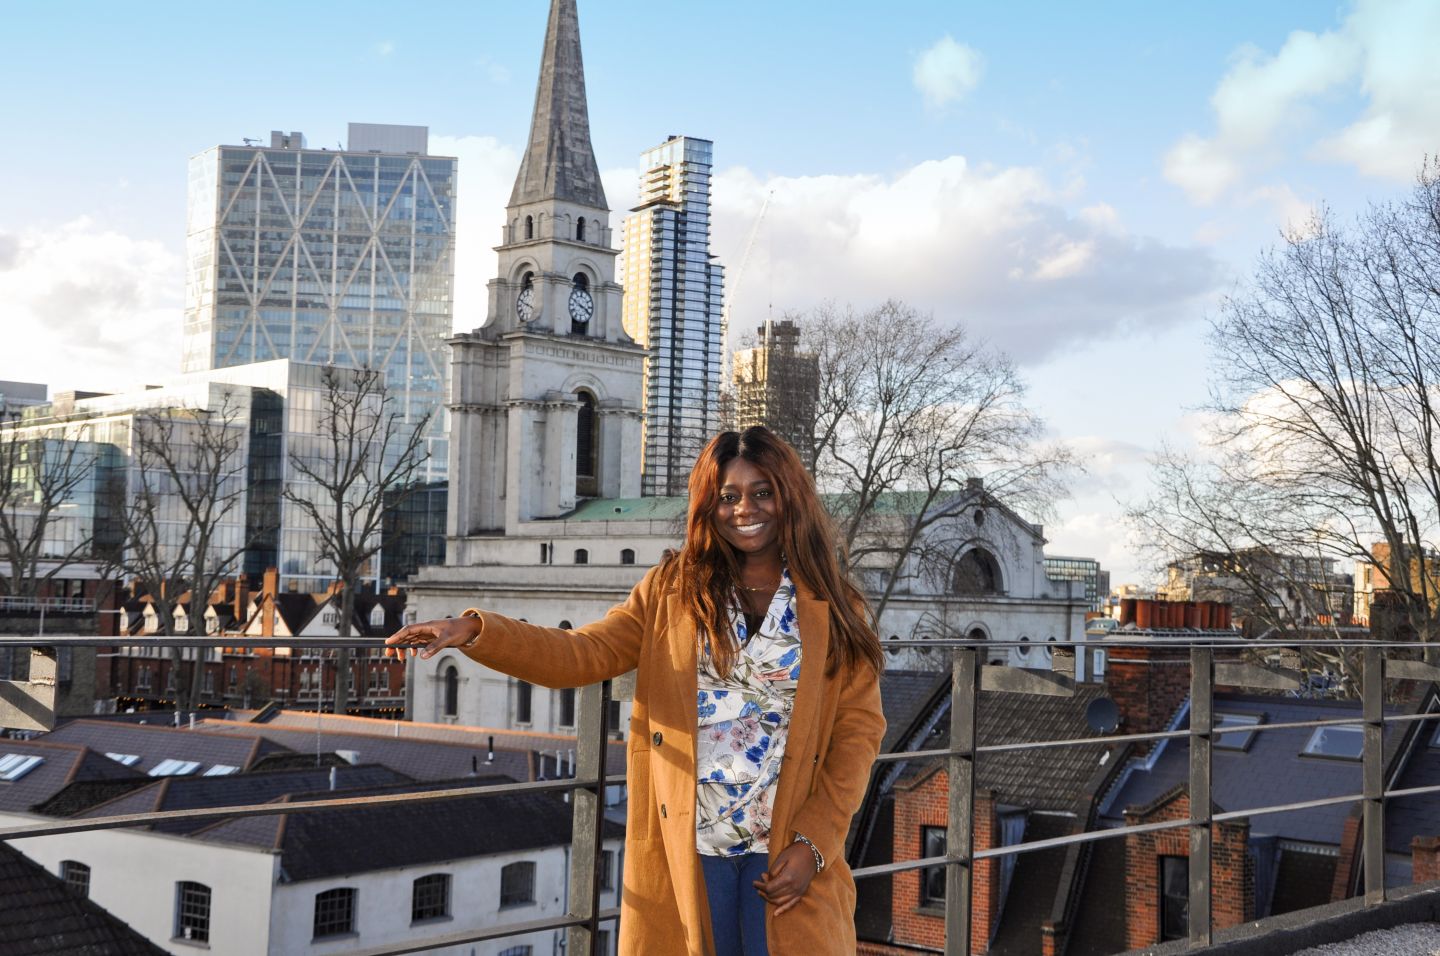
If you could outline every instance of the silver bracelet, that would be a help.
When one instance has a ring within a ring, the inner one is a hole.
[[[817,873],[821,872],[824,867],[824,859],[822,854],[812,841],[804,835],[797,832],[793,842],[798,843],[803,843],[810,848],[813,854]]]

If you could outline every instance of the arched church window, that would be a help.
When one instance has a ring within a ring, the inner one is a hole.
[[[576,393],[579,404],[576,434],[576,495],[582,497],[595,497],[598,493],[597,469],[598,445],[598,421],[595,398],[589,391],[581,390]]]
[[[577,241],[585,242],[586,238],[586,221],[584,217],[580,217],[577,222],[575,237]]]
[[[988,551],[979,547],[969,550],[956,562],[951,591],[956,594],[975,595],[996,594],[1001,592],[1001,577],[998,563]]]
[[[588,564],[588,549],[576,549],[574,553],[574,563],[578,565]]]
[[[626,548],[621,550],[620,557],[620,563],[623,565],[635,565],[635,553],[633,549]]]
[[[443,711],[445,716],[454,717],[458,715],[458,669],[452,664],[446,667],[443,678],[444,688],[444,696]]]
[[[528,240],[535,238],[534,220],[534,216],[528,215],[525,217],[524,238]]]

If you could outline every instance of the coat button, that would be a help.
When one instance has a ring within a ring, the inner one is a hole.
[[[652,736],[653,745],[660,746],[663,740],[663,734],[657,731]]]
[[[666,805],[662,804],[660,808],[660,811],[662,818],[667,818],[667,812]]]

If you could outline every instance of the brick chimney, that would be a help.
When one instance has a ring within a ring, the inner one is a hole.
[[[271,567],[264,571],[261,598],[262,630],[262,637],[275,637],[276,600],[279,584],[278,569]]]
[[[1412,841],[1412,883],[1417,884],[1440,880],[1440,836],[1415,836]]]
[[[1120,715],[1119,733],[1145,733],[1163,730],[1188,695],[1190,678],[1189,651],[1183,648],[1148,646],[1115,646],[1107,647],[1105,682],[1107,694],[1115,701]]]

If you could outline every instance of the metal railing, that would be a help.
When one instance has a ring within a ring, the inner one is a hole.
[[[1033,645],[999,641],[888,641],[886,648],[942,649],[951,655],[950,747],[881,754],[875,763],[944,759],[949,773],[945,854],[853,869],[856,880],[940,867],[945,869],[944,929],[946,954],[970,954],[972,889],[975,864],[1000,857],[1176,829],[1189,832],[1188,945],[1193,948],[1214,942],[1210,862],[1215,826],[1229,821],[1347,803],[1361,804],[1363,907],[1385,902],[1385,801],[1402,796],[1440,795],[1440,786],[1385,789],[1384,725],[1437,719],[1438,713],[1385,714],[1385,679],[1440,681],[1440,665],[1398,656],[1434,648],[1409,642],[1330,640],[1261,643],[1194,631],[1170,637],[1132,638],[1122,633],[1094,641],[1051,643],[1052,668],[1045,672],[983,662],[998,649]],[[1147,743],[1188,740],[1190,815],[1184,819],[1128,824],[1015,844],[976,848],[974,834],[978,759],[1025,749]],[[599,907],[605,787],[624,784],[625,776],[604,774],[611,684],[607,682],[577,691],[577,746],[574,778],[313,801],[132,814],[0,828],[0,841],[178,821],[274,815],[518,793],[572,793],[573,830],[567,913],[558,917],[511,923],[359,951],[364,956],[389,956],[546,930],[565,930],[567,953],[596,953],[599,925],[617,919],[618,909]],[[1185,729],[980,745],[978,731],[982,690],[1066,696],[1075,692],[1075,652],[1138,646],[1189,657],[1189,726]],[[1230,811],[1213,812],[1213,741],[1223,735],[1362,725],[1361,792]],[[1242,653],[1300,648],[1346,650],[1360,653],[1360,716],[1216,728],[1214,704],[1216,686],[1277,691],[1297,685],[1295,672],[1241,660]],[[0,682],[0,723],[31,720],[38,729],[53,720],[55,647],[114,647],[116,638],[46,636],[37,638],[0,637],[0,645],[34,647],[30,682]],[[177,638],[123,638],[126,646],[294,647],[295,639]],[[306,638],[307,647],[374,648],[383,643],[376,638]],[[1264,933],[1265,920],[1242,927],[1240,933]]]

